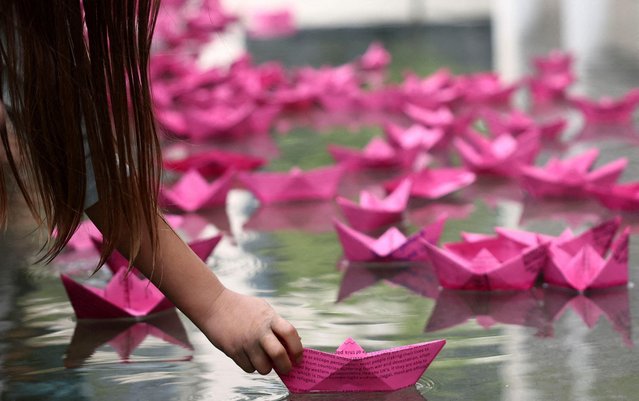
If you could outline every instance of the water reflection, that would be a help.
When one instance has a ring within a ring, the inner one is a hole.
[[[68,368],[76,368],[82,366],[95,352],[99,348],[107,344],[115,351],[122,362],[136,362],[131,356],[147,337],[154,337],[166,343],[175,345],[189,350],[193,350],[184,326],[175,311],[171,311],[152,316],[142,321],[128,319],[124,320],[96,320],[92,321],[80,320],[76,323],[72,338],[64,357],[64,366]],[[165,361],[187,361],[193,359],[191,354],[182,357],[172,358]]]
[[[364,263],[359,264],[355,263],[347,263],[339,289],[336,302],[344,301],[355,293],[383,281],[404,287],[421,296],[436,299],[439,292],[439,284],[433,269],[429,263],[417,263],[387,262],[376,266]]]
[[[424,401],[427,399],[414,387],[391,392],[357,393],[336,393],[314,394],[291,394],[283,400],[290,401]]]
[[[546,316],[550,323],[557,321],[569,310],[577,314],[589,329],[594,328],[602,317],[610,323],[614,330],[618,332],[624,344],[628,347],[633,347],[632,328],[628,287],[619,287],[602,290],[592,291],[582,294],[577,294],[563,289],[549,288],[543,291],[543,303]],[[551,330],[544,333],[548,336],[552,336],[554,332]]]

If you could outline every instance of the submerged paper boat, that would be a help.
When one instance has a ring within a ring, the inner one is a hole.
[[[426,370],[445,344],[446,340],[438,340],[391,348],[385,350],[366,353],[353,339],[349,338],[333,354],[307,348],[304,349],[302,362],[294,367],[288,374],[278,374],[291,393],[318,392],[352,392],[393,391],[414,385]]]
[[[234,171],[230,171],[211,183],[207,182],[197,170],[191,170],[185,174],[170,188],[162,188],[160,194],[160,200],[163,205],[177,208],[187,212],[193,212],[205,208],[224,205],[226,202],[226,196],[231,188],[236,174]]]
[[[470,242],[446,243],[441,249],[429,243],[424,243],[428,252],[442,287],[450,289],[471,290],[525,290],[532,287],[546,262],[546,245],[528,246],[498,236],[487,238],[478,238]]]
[[[344,251],[345,258],[352,262],[378,262],[401,261],[424,261],[429,259],[424,243],[437,243],[441,235],[446,219],[445,215],[431,225],[424,228],[408,238],[395,227],[391,227],[377,239],[370,237],[339,222],[334,220],[336,230]]]
[[[389,225],[400,221],[405,210],[409,199],[411,184],[408,180],[401,182],[393,192],[383,199],[378,198],[372,193],[368,191],[360,191],[359,205],[343,197],[337,197],[336,201],[349,224],[357,230],[366,231]]]
[[[78,319],[140,318],[175,307],[148,279],[140,278],[135,274],[131,274],[125,269],[119,269],[113,276],[105,288],[96,288],[78,283],[71,278],[63,274],[61,278],[69,299]]]
[[[332,199],[335,195],[344,170],[342,166],[331,166],[305,171],[295,167],[288,172],[274,172],[240,173],[239,180],[264,204],[280,202]]]
[[[523,186],[535,197],[557,197],[582,198],[590,195],[589,191],[593,189],[601,189],[608,188],[616,182],[628,163],[626,158],[620,158],[597,169],[590,170],[599,155],[599,149],[591,149],[577,156],[563,160],[551,158],[544,167],[526,166],[521,167],[521,178]]]

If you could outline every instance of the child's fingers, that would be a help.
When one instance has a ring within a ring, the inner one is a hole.
[[[245,372],[250,373],[254,372],[256,370],[254,366],[248,356],[244,351],[241,351],[241,352],[233,356],[233,359],[237,365],[245,371]]]
[[[274,333],[284,345],[294,364],[295,363],[299,363],[301,360],[303,349],[300,337],[296,329],[287,321],[280,317],[272,323],[272,329]]]
[[[262,348],[260,344],[255,344],[248,352],[249,357],[252,364],[255,368],[261,375],[265,375],[269,373],[272,369],[272,365],[269,357]]]
[[[290,371],[292,364],[286,349],[277,337],[273,333],[269,333],[260,340],[263,349],[271,360],[277,372],[286,374]]]

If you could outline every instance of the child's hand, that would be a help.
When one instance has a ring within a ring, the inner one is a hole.
[[[302,355],[303,349],[300,338],[295,328],[287,321],[278,315],[266,301],[258,298],[246,296],[224,289],[213,304],[207,319],[202,325],[201,329],[213,344],[231,358],[244,370],[250,373],[256,370],[262,375],[268,374],[273,368],[278,372],[287,373]]]

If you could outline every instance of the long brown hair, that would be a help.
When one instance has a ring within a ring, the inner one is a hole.
[[[41,259],[49,262],[62,250],[81,220],[84,207],[87,178],[85,141],[87,142],[94,170],[100,204],[107,212],[100,266],[117,244],[127,244],[131,257],[138,254],[143,236],[150,236],[153,250],[157,247],[157,197],[160,175],[160,152],[155,130],[147,72],[152,35],[158,8],[158,0],[0,0],[0,78],[0,89],[9,93],[12,108],[6,110],[15,130],[21,162],[11,152],[6,126],[0,127],[0,134],[10,167],[31,211],[48,230],[49,240]],[[7,205],[6,186],[0,181],[0,216],[6,223]]]

